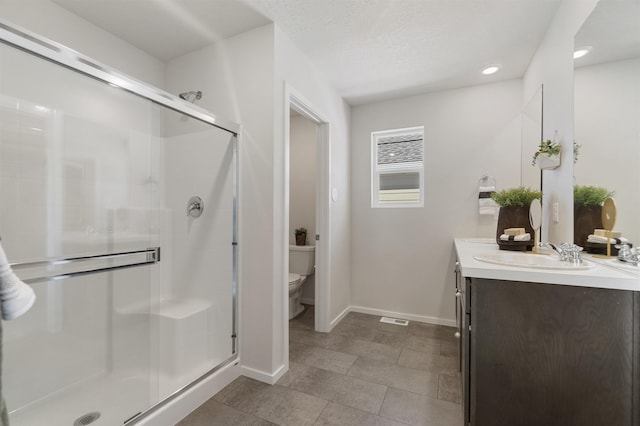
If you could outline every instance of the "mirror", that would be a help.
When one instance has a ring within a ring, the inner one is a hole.
[[[537,151],[542,138],[543,90],[543,86],[540,86],[524,107],[521,114],[521,185],[536,190],[541,190],[541,174],[539,169],[531,165],[533,154]]]
[[[640,193],[637,188],[640,184],[640,1],[627,1],[601,0],[575,37],[575,48],[588,48],[589,52],[585,57],[575,59],[575,88],[574,127],[575,143],[580,144],[579,153],[574,168],[574,184],[602,187],[614,192],[617,209],[616,231],[620,232],[635,245],[640,245]]]

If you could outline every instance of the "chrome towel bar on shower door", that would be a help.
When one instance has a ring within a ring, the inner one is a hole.
[[[25,283],[30,284],[41,282],[58,280],[92,274],[112,271],[122,269],[153,264],[160,261],[160,247],[153,247],[148,249],[102,254],[55,259],[50,259],[25,262],[11,263],[10,266]],[[69,271],[52,271],[61,265],[69,265]],[[72,268],[83,265],[87,267],[76,270]]]

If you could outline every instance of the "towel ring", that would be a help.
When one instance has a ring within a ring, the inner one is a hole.
[[[478,186],[494,186],[495,188],[496,183],[495,178],[489,175],[482,175],[478,182]]]

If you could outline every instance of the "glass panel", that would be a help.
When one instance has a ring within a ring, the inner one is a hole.
[[[380,175],[380,182],[379,201],[381,204],[399,202],[420,202],[420,173],[416,172],[411,173],[386,173]]]
[[[419,181],[420,174],[417,172],[412,173],[396,173],[380,174],[380,190],[387,190],[410,189],[419,189],[420,186]]]
[[[163,252],[161,302],[158,309],[159,327],[159,355],[158,364],[160,372],[159,392],[162,399],[194,380],[232,355],[232,338],[233,298],[232,294],[234,177],[234,136],[229,133],[170,110],[163,109],[163,145],[165,154],[163,228],[169,231],[162,237],[170,239],[169,252]],[[201,216],[194,217],[187,215],[187,205],[192,196],[202,197],[204,208]]]
[[[0,231],[10,262],[17,262],[105,253],[146,248],[159,245],[159,143],[151,133],[152,103],[8,46],[0,45],[0,200]],[[14,321],[4,323],[4,342],[3,389],[10,413],[11,425],[70,424],[89,412],[100,412],[100,423],[118,424],[149,407],[154,401],[151,394],[150,344],[152,325],[150,313],[156,269],[153,265],[139,268],[34,284],[37,300],[31,311]]]
[[[419,162],[423,161],[423,143],[422,134],[405,134],[405,135],[385,137],[378,139],[378,165],[402,163]]]

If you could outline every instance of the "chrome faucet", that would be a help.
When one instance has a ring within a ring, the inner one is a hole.
[[[545,247],[549,247],[558,253],[561,261],[565,262],[569,262],[575,264],[582,264],[583,261],[580,252],[584,249],[579,246],[572,243],[564,243],[559,246],[553,243],[541,243],[540,246]]]
[[[618,260],[638,266],[640,265],[640,249],[636,248],[631,248],[628,244],[624,244],[614,245],[618,250],[618,257],[617,255]]]

